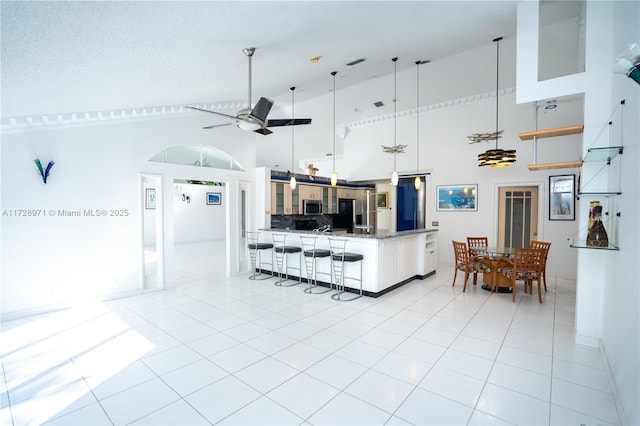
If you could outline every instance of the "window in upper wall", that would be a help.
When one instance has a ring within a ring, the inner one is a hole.
[[[216,148],[203,145],[191,145],[187,146],[177,146],[169,148],[154,155],[149,161],[175,164],[188,165],[200,167],[207,167],[219,169],[230,170],[245,171],[238,161],[226,153]]]
[[[569,1],[541,0],[539,4],[538,75],[538,81],[541,81],[584,72],[585,68],[585,59],[586,9],[584,0]]]

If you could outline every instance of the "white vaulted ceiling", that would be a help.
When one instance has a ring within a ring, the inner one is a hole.
[[[244,102],[247,98],[247,59],[242,52],[244,47],[256,46],[253,62],[253,101],[262,96],[287,99],[289,86],[297,85],[296,102],[327,93],[331,86],[330,71],[340,70],[340,89],[392,72],[390,57],[410,58],[398,63],[398,71],[412,67],[417,59],[435,60],[487,44],[496,36],[513,37],[516,29],[516,1],[287,1],[63,2],[23,2],[1,1],[2,118],[11,117],[229,101]],[[365,57],[365,62],[350,68],[346,63]],[[319,62],[311,63],[309,57],[320,56]]]

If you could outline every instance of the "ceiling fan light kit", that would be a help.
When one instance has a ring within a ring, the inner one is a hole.
[[[261,97],[252,109],[252,58],[255,52],[255,47],[248,47],[243,49],[243,53],[248,57],[248,95],[247,108],[240,109],[235,116],[201,108],[190,106],[186,106],[185,108],[217,115],[233,120],[233,122],[203,127],[203,129],[209,129],[226,126],[234,125],[243,130],[255,132],[266,136],[273,133],[269,128],[274,127],[301,125],[311,124],[311,118],[301,119],[292,118],[288,119],[267,119],[269,113],[272,108],[274,101],[265,97]]]
[[[484,167],[488,166],[493,168],[510,166],[516,162],[516,150],[505,150],[498,148],[498,141],[502,134],[503,130],[498,130],[499,116],[499,43],[502,37],[498,37],[492,41],[496,43],[496,124],[496,129],[495,133],[481,134],[477,133],[468,137],[472,141],[471,143],[495,139],[496,147],[478,155],[478,167]]]

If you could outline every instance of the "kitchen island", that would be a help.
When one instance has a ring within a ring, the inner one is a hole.
[[[435,233],[438,229],[422,229],[389,233],[367,234],[337,233],[297,230],[275,229],[260,229],[260,242],[273,242],[272,233],[287,234],[286,245],[302,247],[300,236],[317,236],[316,249],[329,249],[329,238],[347,238],[346,251],[363,255],[362,273],[363,277],[363,291],[366,296],[377,297],[415,279],[423,279],[436,273],[437,254]],[[316,272],[330,274],[331,266],[329,258],[318,258]],[[359,265],[345,262],[346,276],[359,275]],[[329,287],[328,276],[318,274],[318,283]],[[345,282],[348,291],[359,291],[355,283]],[[297,264],[299,254],[295,254],[289,259],[290,265]],[[307,279],[303,260],[302,260],[302,279]],[[272,272],[264,267],[262,272]]]

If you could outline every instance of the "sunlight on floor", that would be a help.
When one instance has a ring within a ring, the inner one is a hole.
[[[6,376],[6,391],[10,395],[11,411],[15,424],[39,425],[71,407],[85,396],[155,347],[148,340],[135,331],[126,321],[100,303],[90,303],[82,307],[66,310],[36,319],[16,321],[17,325],[0,332],[0,345],[2,349],[3,369]],[[6,412],[0,418],[7,419]],[[4,403],[2,410],[8,410]]]

